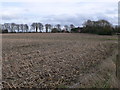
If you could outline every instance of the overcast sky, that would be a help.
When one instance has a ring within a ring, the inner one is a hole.
[[[0,0],[0,9],[2,13],[0,13],[0,17],[2,17],[2,21],[0,21],[0,23],[7,23],[11,22],[20,23],[25,23],[30,24],[33,22],[40,22],[44,24],[48,23],[53,24],[59,24],[66,25],[64,24],[70,25],[68,24],[73,24],[77,26],[81,26],[83,23],[85,21],[89,19],[92,20],[106,19],[107,20],[111,23],[116,25],[118,22],[118,0],[81,0]]]

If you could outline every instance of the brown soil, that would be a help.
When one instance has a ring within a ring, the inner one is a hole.
[[[69,34],[71,33],[66,34],[48,33],[49,34],[43,33],[31,33],[27,34],[3,34],[2,45],[3,68],[2,73],[3,83],[3,87],[9,88],[16,87],[32,87],[43,88],[47,87],[52,88],[64,88],[68,87],[70,88],[75,87],[73,88],[80,87],[78,88],[85,87],[115,87],[117,86],[112,83],[110,83],[109,79],[112,79],[112,81],[117,82],[114,80],[115,66],[113,60],[107,59],[114,53],[112,53],[115,49],[117,45],[117,37],[115,36],[103,36],[84,34]],[[106,68],[111,68],[114,70],[110,70]]]

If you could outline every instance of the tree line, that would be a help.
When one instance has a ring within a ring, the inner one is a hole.
[[[2,33],[9,33],[7,32],[13,33],[17,33],[22,32],[20,33],[34,32],[38,33],[38,32],[42,33],[43,32],[49,33],[47,32],[56,33],[70,33],[68,32],[75,33],[89,33],[103,35],[110,35],[118,33],[120,33],[120,26],[116,25],[117,26],[114,26],[109,22],[106,20],[101,20],[95,21],[87,20],[87,21],[83,23],[83,27],[78,27],[80,26],[76,27],[74,24],[70,24],[68,27],[68,25],[64,25],[64,28],[61,28],[63,27],[59,24],[54,25],[54,26],[50,24],[47,24],[43,25],[42,23],[36,22],[32,23],[29,27],[27,24],[23,24],[9,23],[0,24],[0,29]]]
[[[84,27],[82,31],[84,33],[89,33],[101,35],[110,35],[118,33],[120,33],[120,26],[116,25],[117,26],[114,26],[109,22],[106,20],[102,20],[94,21],[88,20],[83,24],[84,26],[82,27]]]
[[[34,23],[32,23],[29,27],[27,24],[23,24],[9,23],[0,24],[0,28],[2,31],[3,32],[11,32],[12,33],[21,32],[25,33],[26,32],[42,32],[40,33],[44,32],[48,33],[49,32],[54,32],[52,33],[57,32],[70,32],[70,28],[71,29],[75,27],[72,23],[70,26],[66,25],[65,24],[63,29],[60,27],[63,27],[59,24],[58,24],[54,26],[50,24],[46,24],[44,25],[41,23],[36,23],[38,22]],[[44,30],[45,28],[45,32]]]

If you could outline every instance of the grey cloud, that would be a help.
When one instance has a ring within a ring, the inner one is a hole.
[[[82,14],[78,14],[74,16],[75,15],[71,16],[73,15],[55,15],[57,16],[53,15],[44,17],[44,19],[40,20],[45,23],[58,24],[58,23],[62,25],[68,24],[66,25],[73,24],[75,25],[78,26],[82,25],[85,21],[89,19],[92,20],[98,20],[103,19],[107,20],[111,23],[113,24],[117,24],[117,20],[118,20],[116,16],[112,17],[104,15],[106,14],[101,13],[98,13],[94,14],[85,14],[87,15]]]
[[[44,24],[49,23],[55,25],[55,24],[68,25],[73,24],[77,26],[78,26],[82,25],[85,21],[89,19],[92,20],[96,20],[103,19],[107,20],[111,23],[113,24],[117,24],[118,18],[116,16],[112,17],[106,15],[102,13],[96,13],[94,14],[82,14],[70,15],[66,14],[60,15],[50,15],[39,17],[38,15],[37,19],[31,18],[26,16],[26,17],[22,19],[18,16],[14,17],[15,16],[10,17],[12,16],[2,16],[2,20],[5,21],[16,21],[16,22],[20,20],[22,20],[26,23],[39,22],[43,23]],[[29,21],[31,22],[28,22]]]
[[[2,16],[2,20],[11,20],[12,18],[8,16]]]
[[[13,16],[9,15],[11,16],[7,15],[2,15],[2,20],[6,20],[4,21],[8,20],[12,20],[19,19],[19,17],[15,16]]]
[[[109,9],[105,10],[105,13],[108,14],[118,14],[118,8],[114,8],[116,9]]]

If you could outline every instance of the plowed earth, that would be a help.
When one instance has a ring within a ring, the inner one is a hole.
[[[24,87],[32,87],[43,88],[47,87],[52,88],[64,88],[69,87],[67,88],[78,87],[103,87],[106,83],[107,80],[109,80],[108,76],[108,71],[106,71],[102,68],[99,66],[102,65],[109,56],[111,56],[117,45],[117,37],[115,36],[103,36],[84,34],[78,34],[64,33],[66,34],[51,33],[45,34],[47,33],[27,33],[25,34],[3,34],[2,37],[2,53],[3,61],[2,59],[3,66],[2,73],[3,83],[3,87],[7,88]],[[115,86],[109,83],[110,87],[114,87]],[[113,69],[115,68],[114,63],[112,67]],[[114,70],[110,72],[113,73]]]

